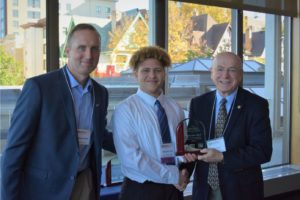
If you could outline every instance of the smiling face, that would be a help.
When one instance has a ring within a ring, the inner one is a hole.
[[[230,95],[233,91],[237,89],[242,80],[243,76],[242,64],[239,58],[235,54],[227,52],[223,53],[221,53],[217,55],[213,62],[213,65],[211,71],[211,78],[215,85],[216,85],[217,89],[223,97]]]
[[[100,39],[96,32],[86,29],[81,30],[77,30],[73,35],[70,41],[70,43],[66,49],[66,53],[68,58],[68,65],[67,63],[68,68],[77,81],[81,84],[85,84],[85,82],[89,76],[89,75],[97,66],[99,60],[100,52]]]
[[[149,58],[139,64],[137,68],[134,72],[135,77],[136,77],[139,84],[141,90],[146,93],[152,96],[157,97],[161,94],[162,89],[165,79],[165,72],[164,68],[161,63],[157,60],[152,58]]]

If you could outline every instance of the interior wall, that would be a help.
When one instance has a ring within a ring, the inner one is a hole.
[[[291,163],[294,164],[300,164],[300,146],[299,148],[300,140],[300,18],[298,17],[299,18],[294,18],[293,23],[293,40],[292,38],[293,44],[293,49],[292,70],[292,74],[291,72],[292,80],[292,85],[291,92],[292,96],[291,117],[292,121],[291,122]]]

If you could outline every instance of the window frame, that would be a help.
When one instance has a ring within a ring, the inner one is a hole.
[[[46,51],[46,67],[48,72],[59,69],[59,46],[58,27],[59,5],[58,0],[46,0],[46,27],[46,42],[47,40]],[[152,14],[149,14],[150,17],[149,22],[153,28],[149,30],[151,30],[153,34],[148,34],[152,37],[149,40],[151,44],[155,44],[164,48],[167,48],[168,29],[167,24],[168,0],[150,0],[150,5]],[[285,60],[285,66],[289,66],[289,70],[287,70],[287,77],[284,81],[288,89],[285,92],[284,98],[289,98],[289,101],[286,101],[285,108],[285,112],[289,112],[289,115],[286,113],[286,117],[283,122],[288,125],[285,131],[288,135],[287,139],[284,145],[287,145],[286,152],[282,152],[287,156],[288,162],[286,163],[291,163],[290,152],[291,144],[290,140],[291,118],[292,113],[290,112],[291,107],[291,80],[290,82],[291,73],[290,75],[292,61],[291,56],[292,51],[291,50],[292,46],[291,42],[292,34],[292,20],[284,19],[285,23],[289,25],[284,29],[286,37],[284,41],[288,48],[284,48],[284,54],[288,55]],[[232,48],[238,55],[242,55],[243,48],[241,42],[237,42],[242,40],[242,10],[233,10],[232,29],[232,38],[232,44],[234,44]],[[166,92],[168,91],[167,84],[165,84]],[[278,118],[275,119],[278,121]]]
[[[156,1],[151,1],[150,6],[153,13],[148,14],[150,16],[149,22],[153,28],[154,34],[149,34],[154,38],[150,38],[150,43],[155,44],[164,48],[167,48],[168,28],[168,18],[167,20],[168,12],[168,1],[166,0],[165,1],[155,0]],[[243,35],[242,30],[242,25],[243,15],[242,11],[233,9],[232,20],[232,47],[234,53],[235,51],[238,55],[242,55],[243,48],[242,39]],[[47,53],[47,72],[59,68],[59,65],[52,65],[48,63],[58,63],[58,56],[54,57],[55,54]],[[53,46],[53,34],[47,32],[47,45],[47,52],[54,51]],[[291,45],[289,44],[285,51],[289,54],[285,57],[289,59],[285,61],[287,66],[291,66],[290,51],[291,53]],[[52,7],[56,6],[58,8],[58,0],[46,0],[48,8],[46,8],[47,10]],[[58,15],[58,11],[56,8],[55,16],[53,16],[53,12],[47,12],[47,20],[52,18],[55,19]],[[58,20],[57,18],[57,22],[47,23],[47,26],[51,26],[51,28],[47,28],[47,31],[58,30],[53,28],[53,26],[57,26]],[[287,77],[286,82],[288,89],[286,92],[285,98],[290,98],[290,83]],[[289,22],[286,32],[290,31],[289,38],[285,43],[290,43],[291,33],[291,22]],[[289,112],[289,108],[290,100],[285,103],[286,105],[285,112]],[[290,131],[290,123],[288,126],[288,130],[285,130],[285,133],[289,135]],[[165,84],[165,92],[168,92],[168,84]],[[287,156],[287,163],[291,162],[289,156]],[[289,118],[285,120],[285,123],[288,123],[290,116],[287,117]],[[58,50],[54,52],[58,54]],[[289,150],[288,153],[284,153],[289,155]],[[289,74],[290,72],[288,70],[288,76]],[[278,112],[276,115],[278,116]],[[58,46],[58,40],[57,43]]]

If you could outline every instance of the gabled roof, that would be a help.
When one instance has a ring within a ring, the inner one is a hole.
[[[217,23],[215,21],[210,15],[206,14],[201,14],[203,15],[192,16],[191,19],[193,23],[193,31],[200,31],[205,32],[209,29],[215,24]]]
[[[105,37],[102,37],[101,30],[101,26],[105,27],[108,23],[108,20],[106,19],[98,19],[94,17],[86,17],[74,15],[70,16],[62,16],[64,17],[63,19],[69,23],[64,23],[66,24],[61,26],[65,27],[63,26],[67,26],[66,32],[67,30],[67,35],[64,40],[64,42],[60,44],[60,56],[62,57],[66,56],[64,54],[66,46],[66,44],[70,30],[72,30],[75,25],[81,23],[85,23],[87,22],[94,26],[101,36],[101,48],[103,45],[103,41],[105,41]]]
[[[244,35],[243,33],[243,41],[244,47],[247,53],[247,56],[254,57],[259,57],[263,55],[265,47],[265,31],[256,31],[254,32],[250,29],[248,29]]]
[[[108,51],[108,47],[107,46],[109,42],[109,31],[111,31],[111,22],[102,27],[95,25],[97,26],[94,26],[99,33],[100,33],[101,39],[101,51]]]
[[[226,30],[229,25],[229,23],[223,23],[219,24],[216,24],[214,25],[204,34],[202,38],[206,41],[207,46],[213,50],[214,51],[215,51],[219,44]]]
[[[112,21],[111,21],[107,23],[101,23],[100,26],[95,23],[96,22],[91,22],[91,23],[101,35],[101,51],[107,52],[105,51],[110,51],[113,49],[109,49],[108,46],[110,37],[109,32],[113,31],[112,30]],[[129,10],[122,13],[122,15],[121,19],[116,22],[116,26],[122,26],[124,23],[126,15],[128,17],[130,17],[131,21],[131,23],[133,23],[136,17],[143,17],[147,14],[147,10],[143,9],[142,10],[136,9],[131,9],[133,10]],[[77,25],[78,21],[78,20],[83,17],[71,16],[70,23],[69,21],[69,26],[68,30],[71,30],[75,25],[75,21]],[[61,48],[61,52],[64,52],[65,45],[63,45],[59,48]],[[124,35],[126,32],[126,30],[124,30]]]
[[[147,10],[143,9],[139,10],[140,9],[131,9],[133,10],[129,10],[122,13],[122,15],[121,19],[116,22],[116,27],[122,26],[125,22],[125,18],[128,17],[130,17],[131,23],[135,23],[137,18],[140,17],[144,19],[145,15],[147,14]],[[102,39],[101,40],[101,50],[104,51],[111,51],[118,46],[118,44],[113,48],[112,49],[108,48],[109,41],[110,37],[109,32],[112,31],[112,22],[110,22],[103,27],[102,27],[98,30],[101,35]],[[125,35],[129,28],[126,30],[124,30],[124,34],[122,35]],[[123,37],[121,37],[120,41],[121,41]],[[132,25],[133,24],[129,25],[132,26]]]
[[[262,55],[265,47],[265,31],[260,31],[256,32],[253,32],[252,35],[252,43],[251,56],[255,56],[258,57]]]

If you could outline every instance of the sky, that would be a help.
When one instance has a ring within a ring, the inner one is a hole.
[[[129,10],[134,8],[138,8],[142,9],[144,8],[148,9],[149,0],[118,0],[118,1],[116,5],[116,9],[119,11],[124,11]]]

